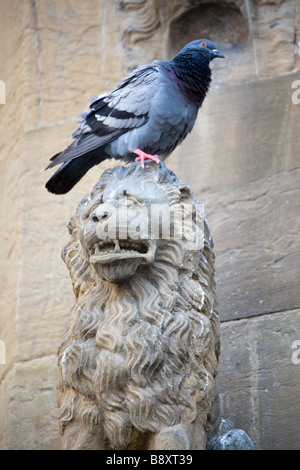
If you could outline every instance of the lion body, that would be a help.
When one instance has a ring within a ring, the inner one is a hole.
[[[102,219],[95,216],[105,203],[115,201],[120,189],[132,195],[134,188],[150,182],[151,197],[144,191],[144,197],[134,195],[140,204],[152,203],[157,194],[164,193],[170,206],[176,211],[195,203],[192,192],[174,176],[170,174],[164,165],[149,164],[143,172],[135,163],[126,168],[118,167],[105,172],[89,197],[82,201],[69,225],[71,239],[63,251],[63,258],[70,270],[76,301],[70,315],[67,335],[59,349],[60,383],[59,387],[60,421],[64,448],[85,449],[196,449],[205,448],[215,394],[215,382],[219,353],[219,323],[215,293],[212,241],[205,221],[203,221],[202,246],[198,249],[190,249],[185,239],[158,239],[149,241],[146,250],[134,245],[142,254],[120,248],[117,242],[98,258],[93,254]],[[103,264],[103,260],[108,253],[110,258]],[[151,256],[142,252],[148,250]]]

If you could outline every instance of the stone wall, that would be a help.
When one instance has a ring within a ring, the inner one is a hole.
[[[300,105],[292,102],[293,82],[299,79],[300,9],[299,0],[192,0],[88,0],[84,2],[77,0],[2,0],[0,25],[0,78],[6,84],[6,104],[0,104],[1,123],[0,186],[1,247],[0,340],[4,342],[6,351],[5,364],[0,364],[0,449],[53,449],[61,447],[56,418],[57,381],[56,351],[74,298],[68,274],[59,253],[68,238],[66,223],[81,198],[88,193],[102,171],[114,163],[108,162],[90,171],[70,194],[54,197],[43,188],[50,174],[43,171],[50,157],[68,144],[78,116],[88,106],[90,98],[110,89],[133,67],[156,58],[169,58],[187,42],[200,36],[212,38],[227,59],[213,63],[214,80],[193,132],[166,162],[178,177],[190,185],[205,209],[215,243],[218,299],[222,323],[222,353],[219,376],[219,384],[223,413],[249,434],[258,449],[300,449],[300,365],[292,362],[293,342],[300,339],[300,244],[299,240],[300,218]]]

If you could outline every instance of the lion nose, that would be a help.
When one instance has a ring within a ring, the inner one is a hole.
[[[101,216],[97,215],[93,213],[91,216],[91,220],[96,223],[100,222],[101,220],[105,220],[106,217],[107,219],[108,214],[104,214]]]
[[[109,218],[112,214],[112,206],[107,204],[102,204],[92,211],[90,215],[90,220],[91,220],[96,223],[100,222]]]

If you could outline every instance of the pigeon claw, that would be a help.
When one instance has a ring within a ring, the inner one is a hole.
[[[139,156],[137,157],[136,157],[135,161],[140,161],[141,163],[141,167],[144,168],[145,164],[145,160],[147,159],[155,161],[158,165],[160,162],[159,156],[155,155],[148,154],[139,149],[136,149],[132,152],[135,153]]]

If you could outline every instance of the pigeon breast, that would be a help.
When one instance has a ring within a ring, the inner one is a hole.
[[[198,107],[181,92],[180,88],[176,82],[171,81],[168,72],[160,61],[155,61],[153,72],[147,75],[147,80],[143,79],[142,86],[136,82],[136,87],[138,84],[138,97],[135,89],[133,94],[128,93],[118,101],[114,101],[114,105],[126,110],[137,114],[141,121],[143,115],[145,120],[141,127],[137,126],[133,129],[129,130],[105,146],[105,152],[112,157],[118,158],[126,156],[130,158],[134,149],[141,148],[146,152],[152,154],[157,153],[161,159],[166,158],[172,151],[185,137],[192,130],[198,111]],[[108,120],[106,125],[112,125],[113,121]]]

